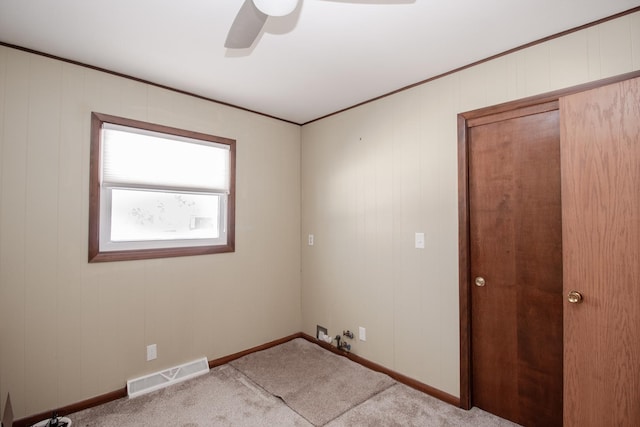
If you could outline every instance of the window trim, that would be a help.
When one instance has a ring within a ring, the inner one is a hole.
[[[235,252],[235,226],[236,156],[236,141],[232,139],[151,123],[94,112],[91,112],[89,205],[89,229],[88,262],[97,262],[136,260]],[[225,214],[227,218],[227,243],[222,245],[209,245],[163,248],[100,251],[100,227],[101,193],[100,173],[102,160],[101,155],[101,132],[103,123],[108,123],[136,128],[215,143],[229,146],[230,161],[229,166],[230,179]]]

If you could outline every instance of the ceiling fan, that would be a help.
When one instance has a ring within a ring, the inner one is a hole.
[[[250,47],[258,36],[264,25],[268,17],[281,17],[291,14],[296,8],[300,0],[245,0],[236,16],[228,33],[224,46],[230,49],[245,49]],[[358,3],[414,3],[416,0],[333,0],[340,1]]]

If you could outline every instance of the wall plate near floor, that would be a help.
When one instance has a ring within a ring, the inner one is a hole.
[[[359,340],[362,341],[366,341],[366,328],[363,327],[359,327]]]
[[[325,336],[329,335],[328,334],[328,332],[327,328],[317,325],[316,332],[316,338],[320,340],[325,341]]]

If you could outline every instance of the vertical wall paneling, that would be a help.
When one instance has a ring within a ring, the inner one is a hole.
[[[3,157],[3,134],[4,124],[5,94],[4,90],[5,86],[7,58],[7,51],[0,51],[0,203],[3,203],[3,177],[2,173]],[[3,329],[8,321],[5,317],[7,312],[2,302],[8,300],[8,296],[4,295],[4,287],[0,286],[0,338],[5,335]],[[0,414],[4,414],[4,409],[6,398],[4,388],[4,384],[0,380]],[[5,352],[0,347],[0,373],[4,364]],[[3,225],[2,212],[0,209],[0,241],[2,243],[3,232],[2,223]],[[2,253],[3,247],[0,242],[0,271],[2,270]],[[0,272],[0,284],[3,278]]]
[[[630,22],[631,34],[632,60],[632,69],[636,69],[640,68],[640,14],[634,14],[629,17]]]
[[[57,400],[57,352],[48,350],[57,348],[57,329],[59,304],[57,299],[58,273],[57,243],[59,238],[58,231],[58,181],[61,86],[62,66],[60,62],[32,55],[27,71],[30,83],[29,88],[28,134],[27,139],[25,255],[26,259],[25,286],[26,301],[24,314],[26,325],[25,337],[26,393],[29,397],[26,410],[31,413],[40,407],[54,405]]]
[[[539,93],[543,93],[551,90],[550,47],[551,42],[534,45],[526,51],[524,72],[525,78],[526,96],[534,95]]]
[[[512,89],[511,84],[504,84],[512,75],[509,71],[509,67],[506,66],[508,61],[506,57],[501,57],[486,63],[486,73],[484,86],[486,87],[486,101],[485,105],[493,105],[508,97]]]
[[[428,281],[412,277],[408,274],[415,268],[420,266],[420,261],[426,250],[419,252],[412,248],[415,232],[425,232],[426,237],[431,235],[421,228],[418,211],[407,207],[405,201],[412,198],[421,205],[425,203],[425,187],[429,184],[412,179],[414,175],[428,164],[428,160],[419,155],[421,142],[429,138],[428,129],[418,122],[411,120],[412,114],[422,108],[419,94],[415,92],[408,92],[401,98],[391,100],[394,120],[392,138],[386,143],[393,149],[391,180],[389,184],[392,217],[388,220],[393,226],[393,244],[390,255],[391,267],[394,275],[393,282],[398,284],[393,289],[393,345],[395,349],[412,347],[418,350],[413,352],[394,351],[394,365],[406,367],[406,372],[415,378],[424,375],[424,371],[437,366],[437,360],[427,360],[423,367],[416,363],[427,340],[423,333],[416,335],[411,326],[420,321],[419,313],[429,304],[421,290]],[[374,342],[380,341],[373,335],[370,339]],[[405,143],[392,143],[399,140]]]
[[[119,114],[123,117],[134,117],[143,121],[149,121],[147,107],[149,102],[148,97],[149,86],[142,85],[135,81],[131,80],[122,80],[119,85],[123,100],[121,103],[121,110]]]
[[[481,64],[476,67],[463,70],[456,75],[457,78],[458,94],[460,100],[459,107],[463,110],[471,110],[479,108],[486,104],[487,96],[487,86],[486,81],[488,64]]]
[[[459,365],[457,177],[457,114],[631,71],[639,67],[632,62],[638,32],[629,28],[639,19],[640,13],[630,15],[524,49],[304,126],[302,132],[302,234],[315,233],[316,243],[312,248],[302,241],[302,297],[303,331],[313,335],[317,324],[327,327],[332,334],[346,327],[367,326],[367,341],[354,343],[356,353],[453,395],[460,395]],[[413,248],[413,233],[425,231],[425,250]],[[391,162],[391,174],[380,168]],[[383,178],[392,180],[379,188]]]
[[[10,391],[16,418],[33,415],[123,388],[126,380],[204,356],[213,360],[300,331],[300,127],[78,66],[0,46],[0,317],[0,395]],[[219,255],[93,264],[87,263],[89,145],[90,115],[93,110],[237,139],[238,145],[237,193],[243,198],[237,203],[237,252]],[[147,363],[145,346],[154,343],[158,345],[158,359]]]
[[[62,68],[59,116],[60,114],[58,169],[57,209],[58,231],[57,251],[58,255],[57,324],[58,331],[65,331],[56,334],[57,362],[58,377],[65,380],[58,382],[59,401],[78,401],[82,399],[80,376],[81,352],[78,338],[81,330],[81,317],[78,308],[81,304],[81,269],[76,260],[85,258],[86,250],[74,243],[83,239],[83,207],[81,202],[83,191],[82,179],[83,175],[83,152],[77,143],[83,140],[83,125],[73,118],[78,115],[77,103],[82,97],[82,86],[76,83],[83,81],[84,75],[83,70],[65,63]]]
[[[600,30],[600,57],[601,63],[600,68],[602,73],[602,77],[608,77],[627,72],[632,69],[633,57],[632,50],[632,31],[631,26],[634,21],[632,16],[627,15],[617,20],[603,23],[599,26]]]
[[[589,80],[596,80],[602,78],[600,47],[600,33],[601,29],[600,25],[595,27],[591,27],[585,30],[588,47],[588,58],[587,58],[589,65],[588,69],[589,75]]]
[[[4,83],[6,75],[7,51],[0,51],[0,204],[3,200],[2,194],[3,184],[2,168],[3,160],[2,150],[3,148],[3,135],[1,130],[4,129],[4,110],[5,102]],[[5,319],[6,311],[1,301],[7,301],[8,297],[4,295],[4,288],[0,285],[0,338],[4,336],[3,327],[9,319]],[[4,414],[4,407],[6,399],[4,389],[4,384],[0,380],[0,414]],[[0,348],[0,373],[3,369],[5,353]],[[0,242],[2,241],[2,212],[0,209]],[[2,253],[3,247],[0,243],[0,270],[2,269]],[[0,273],[0,281],[2,277]]]
[[[20,52],[4,50],[4,78],[2,82],[4,95],[3,102],[2,154],[2,179],[0,227],[0,257],[0,287],[3,322],[2,327],[2,368],[3,393],[11,393],[14,413],[24,412],[26,406],[24,374],[26,369],[25,362],[25,278],[26,262],[25,233],[27,144],[29,79],[26,71],[29,67],[30,56]]]
[[[584,82],[589,81],[589,59],[588,50],[589,46],[588,39],[584,33],[573,33],[564,37],[553,40],[549,42],[550,66],[550,84],[552,89],[558,89],[571,86],[573,82],[579,81]]]

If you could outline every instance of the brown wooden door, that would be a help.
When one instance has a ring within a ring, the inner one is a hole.
[[[540,113],[508,118],[469,128],[469,196],[471,299],[471,395],[473,405],[520,424],[531,426],[558,426],[562,424],[562,329],[563,325],[561,200],[560,179],[559,113],[557,109]],[[486,284],[480,287],[473,284],[476,277],[483,277]]]
[[[564,416],[565,426],[640,426],[640,87],[640,78],[565,97],[560,100],[562,148],[563,237],[565,270],[564,283],[565,295],[572,290],[580,291],[584,298],[582,303],[571,304],[565,299],[565,403]]]

